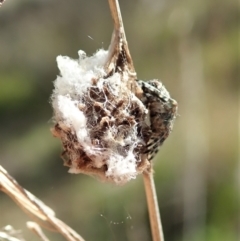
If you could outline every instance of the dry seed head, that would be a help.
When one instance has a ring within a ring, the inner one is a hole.
[[[145,169],[149,167],[149,162],[142,160],[140,156],[144,152],[146,144],[149,138],[149,127],[145,122],[147,110],[143,104],[126,85],[128,77],[126,73],[114,73],[108,77],[104,70],[104,65],[107,59],[108,52],[103,50],[98,50],[92,57],[87,57],[83,51],[79,51],[79,60],[74,60],[67,57],[58,56],[57,61],[61,74],[57,78],[54,83],[55,88],[52,97],[52,103],[54,111],[54,115],[55,127],[51,130],[55,136],[61,139],[63,146],[63,157],[66,165],[70,167],[69,173],[84,173],[97,176],[104,180],[110,181],[118,184],[122,184],[134,178]]]

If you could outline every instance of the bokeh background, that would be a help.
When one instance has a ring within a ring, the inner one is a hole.
[[[239,2],[232,0],[173,1],[159,0],[140,0],[136,1],[120,0],[121,7],[127,38],[139,79],[148,80],[156,77],[162,80],[174,99],[179,102],[179,115],[175,123],[174,131],[164,145],[154,161],[156,186],[166,241],[236,241],[240,237],[239,214],[240,167],[238,130],[239,94]],[[60,158],[61,146],[59,141],[50,134],[52,110],[49,103],[54,81],[58,73],[56,55],[66,55],[76,59],[78,49],[85,50],[89,56],[101,47],[107,49],[110,42],[113,26],[107,0],[7,0],[0,9],[0,163],[21,185],[34,194],[55,210],[58,216],[82,235],[88,241],[150,241],[151,237],[142,176],[121,187],[100,182],[92,177],[68,174]],[[30,219],[4,194],[0,192],[0,227],[10,224],[22,231],[26,240],[38,240],[25,226],[25,222]],[[64,240],[59,234],[46,232],[52,241]]]

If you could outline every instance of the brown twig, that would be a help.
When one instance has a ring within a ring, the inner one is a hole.
[[[116,72],[126,72],[128,76],[127,84],[135,94],[139,90],[135,82],[136,78],[137,78],[132,59],[128,46],[127,42],[124,28],[120,9],[119,5],[118,0],[108,0],[112,17],[113,18],[114,26],[114,30],[112,36],[111,42],[108,51],[109,51],[108,58],[105,65],[106,72],[110,75]]]
[[[128,46],[124,29],[121,13],[119,5],[118,0],[108,0],[112,17],[114,24],[114,29],[112,38],[111,43],[109,47],[109,53],[107,62],[105,68],[109,74],[113,72],[121,71],[127,73],[128,77],[128,81],[127,85],[138,97],[141,96],[142,92],[136,83],[137,76],[134,67],[133,63]],[[164,241],[164,240],[158,205],[152,170],[149,172],[143,172],[145,189],[148,204],[148,208],[153,239],[153,241]],[[148,162],[147,158],[144,162]]]
[[[10,176],[6,170],[0,165],[0,190],[4,192],[14,200],[26,213],[35,218],[40,225],[45,226],[47,225],[47,228],[58,232],[64,236],[68,241],[84,241],[84,239],[72,229],[59,219],[55,217],[55,212],[47,206],[41,201],[32,194],[20,186],[14,178]]]
[[[143,173],[143,177],[146,195],[148,208],[150,222],[153,241],[164,241],[163,231],[161,221],[160,215],[157,198],[155,185],[154,183],[153,172],[151,169],[149,172],[145,172]]]
[[[126,63],[123,63],[127,65],[127,66],[134,76],[136,75],[134,68],[133,63],[128,46],[127,42],[124,28],[120,9],[119,5],[118,0],[108,0],[112,17],[113,19],[114,25],[114,29],[112,39],[109,48],[109,58],[106,65],[109,69],[109,71],[112,67],[117,65],[116,63],[117,59],[121,53],[126,55]]]

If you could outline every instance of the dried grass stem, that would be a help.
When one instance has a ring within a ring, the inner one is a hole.
[[[153,241],[164,241],[163,231],[160,217],[160,213],[158,205],[156,190],[153,176],[153,172],[151,169],[151,171],[143,173],[143,178],[144,182],[145,190],[147,201],[149,216],[151,228],[152,235]]]

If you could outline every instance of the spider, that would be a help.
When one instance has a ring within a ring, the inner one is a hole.
[[[160,147],[166,139],[172,130],[173,126],[174,119],[176,118],[178,105],[176,101],[170,97],[169,93],[160,81],[153,79],[155,80],[150,80],[146,82],[141,80],[137,80],[137,82],[142,89],[143,93],[142,101],[148,110],[149,112],[149,116],[150,126],[151,132],[149,140],[146,146],[146,151],[144,152],[148,154],[148,160],[152,160],[157,153]]]

